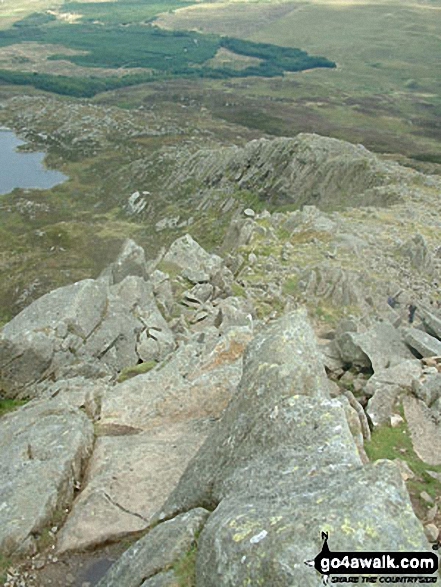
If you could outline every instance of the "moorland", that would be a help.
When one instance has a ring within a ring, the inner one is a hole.
[[[192,222],[193,234],[211,249],[218,245],[232,214],[198,208],[198,185],[187,186],[185,194],[166,190],[164,178],[198,149],[237,144],[265,136],[294,136],[301,132],[313,132],[362,144],[389,159],[434,174],[441,170],[440,149],[441,79],[436,73],[439,68],[441,5],[439,0],[400,1],[394,0],[323,0],[190,3],[173,0],[97,2],[24,1],[3,0],[0,7],[0,123],[17,131],[30,148],[45,148],[48,164],[69,176],[69,181],[50,190],[15,191],[1,199],[1,272],[9,277],[0,284],[0,302],[4,321],[49,288],[96,274],[114,257],[124,237],[133,236],[151,253],[178,236]],[[149,205],[141,216],[127,213],[128,198],[137,191],[149,192]],[[267,205],[253,194],[239,190],[232,197],[258,209]],[[165,229],[158,231],[155,225],[166,218]]]

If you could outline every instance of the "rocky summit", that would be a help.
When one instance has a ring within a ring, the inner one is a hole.
[[[232,197],[231,219],[215,252],[207,250],[190,234],[181,234],[151,259],[136,241],[126,238],[116,259],[98,274],[47,292],[19,312],[0,330],[0,575],[6,587],[175,587],[316,586],[321,577],[304,563],[318,555],[326,531],[331,551],[428,551],[439,538],[441,481],[441,262],[439,180],[381,159],[362,147],[315,135],[300,135],[295,139],[255,140],[243,146],[194,151],[170,171],[163,190],[187,191],[195,185],[202,211],[212,197],[218,213]],[[288,202],[298,209],[269,211],[233,198],[234,190],[256,190],[261,202],[278,206]],[[157,233],[171,226],[163,214]]]

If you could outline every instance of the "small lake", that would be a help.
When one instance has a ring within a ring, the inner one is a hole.
[[[11,131],[6,129],[0,128],[0,195],[6,194],[10,192],[15,188],[42,189],[48,189],[67,180],[69,178],[60,172],[46,169],[43,163],[45,153],[36,152],[32,153],[20,152],[16,148],[25,143]]]

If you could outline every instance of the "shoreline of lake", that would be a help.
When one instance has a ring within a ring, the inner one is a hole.
[[[28,189],[49,189],[64,182],[70,178],[58,171],[47,169],[44,165],[45,152],[22,152],[16,148],[27,143],[18,137],[14,131],[6,127],[0,126],[0,196],[10,194],[15,188]]]

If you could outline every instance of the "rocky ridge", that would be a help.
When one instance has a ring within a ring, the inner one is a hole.
[[[196,585],[268,584],[268,568],[280,585],[315,584],[316,577],[302,562],[318,553],[320,532],[327,529],[336,550],[376,550],[379,544],[389,550],[429,548],[420,522],[415,517],[402,479],[418,475],[431,478],[430,508],[421,506],[421,492],[410,486],[412,503],[431,541],[438,537],[437,461],[441,417],[439,284],[441,260],[439,254],[436,181],[392,166],[387,173],[411,174],[423,187],[402,194],[388,209],[364,208],[328,213],[307,205],[301,211],[277,213],[247,211],[233,219],[218,255],[208,253],[189,235],[182,236],[150,262],[136,242],[126,241],[117,259],[96,279],[88,279],[50,292],[19,313],[0,333],[0,385],[2,398],[29,399],[28,403],[0,419],[0,467],[7,482],[0,492],[0,542],[3,555],[27,557],[28,585],[56,583],[52,570],[75,553],[148,531],[101,580],[99,587],[177,585],[180,560],[193,551]],[[385,428],[404,426],[425,473],[405,469],[408,453],[402,463],[368,462],[369,438]],[[54,546],[49,557],[41,541],[48,529]],[[10,571],[5,585],[18,585],[21,578]],[[412,323],[408,321],[408,304],[418,307]],[[360,156],[372,159],[360,148]]]

